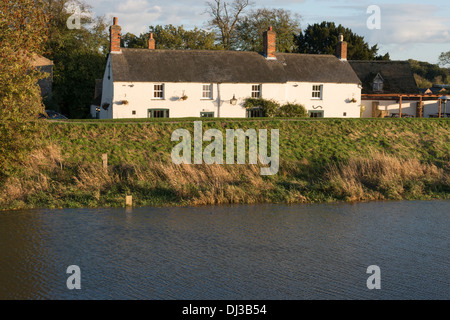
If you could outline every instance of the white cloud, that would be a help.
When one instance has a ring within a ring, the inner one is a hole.
[[[119,23],[122,27],[123,32],[130,32],[135,34],[139,34],[143,32],[147,32],[150,25],[165,24],[170,24],[179,25],[183,24],[189,27],[197,26],[202,27],[204,22],[207,18],[203,13],[205,8],[203,3],[196,1],[179,1],[179,2],[168,0],[164,2],[151,0],[128,0],[119,2],[111,0],[104,0],[94,3],[94,0],[89,1],[92,5],[96,5],[96,10],[101,15],[105,15],[112,20],[112,17],[118,17]]]
[[[449,19],[438,15],[440,12],[440,8],[432,5],[406,4],[399,5],[386,5],[382,7],[382,30],[383,43],[387,44],[392,43],[404,44],[411,43],[446,43],[450,42],[450,30]]]
[[[426,4],[403,3],[403,4],[382,3],[378,5],[381,10],[381,30],[369,30],[365,24],[370,15],[366,12],[368,5],[364,4],[350,5],[346,4],[340,5],[332,4],[328,9],[328,17],[324,15],[316,14],[312,17],[318,22],[325,21],[334,21],[352,29],[355,33],[363,35],[372,41],[387,44],[398,43],[396,44],[419,43],[441,43],[450,42],[450,19],[444,15],[439,15],[443,12],[443,7],[438,5]]]
[[[399,1],[381,0],[374,1],[370,0],[279,0],[275,2],[267,0],[258,1],[254,0],[254,8],[263,7],[287,9],[302,16],[302,28],[306,28],[307,24],[318,23],[325,21],[331,21],[349,28],[354,32],[363,36],[371,45],[378,44],[380,48],[388,48],[391,56],[395,55],[406,59],[413,56],[414,50],[421,50],[421,56],[426,56],[426,46],[418,44],[428,44],[436,51],[447,51],[446,46],[450,41],[450,20],[446,13],[450,11],[450,2],[441,0],[436,0],[428,4],[423,0],[409,0],[407,4]],[[97,15],[105,15],[111,18],[117,16],[124,32],[130,32],[137,34],[148,31],[149,25],[166,24],[183,25],[187,28],[197,27],[204,28],[209,17],[204,13],[206,8],[205,4],[207,0],[120,0],[85,0],[93,6]],[[381,9],[381,30],[369,30],[366,25],[367,18],[371,15],[366,13],[367,7],[372,4],[377,4]],[[430,59],[434,59],[441,52],[429,52]]]
[[[410,58],[427,61],[435,63],[439,54],[450,49],[450,20],[446,14],[450,8],[450,3],[438,1],[430,4],[425,4],[421,1],[410,1],[415,3],[395,3],[384,1],[377,1],[378,5],[381,9],[381,29],[368,30],[366,23],[370,15],[366,11],[368,6],[376,1],[362,1],[355,5],[348,0],[342,0],[336,3],[326,0],[322,0],[324,11],[308,16],[308,23],[319,23],[323,21],[331,21],[349,28],[355,33],[363,36],[370,45],[379,44],[379,54],[390,53],[391,58],[402,60]]]

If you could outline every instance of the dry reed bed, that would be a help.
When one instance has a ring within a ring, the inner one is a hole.
[[[326,179],[328,179],[332,188],[332,193],[349,201],[373,200],[392,199],[404,199],[405,188],[409,189],[410,196],[419,198],[426,193],[426,188],[430,188],[442,186],[448,189],[450,185],[449,167],[443,169],[439,168],[432,164],[422,163],[417,159],[402,159],[379,152],[369,152],[366,158],[359,157],[350,159],[347,163],[331,165],[326,172]]]
[[[75,167],[65,162],[60,147],[54,144],[49,145],[33,152],[20,177],[10,177],[1,187],[0,208],[29,208],[43,206],[57,207],[74,206],[122,206],[125,194],[133,194],[137,205],[163,205],[168,204],[198,205],[242,203],[282,202],[287,203],[310,202],[320,199],[354,201],[425,198],[433,190],[444,190],[444,194],[448,194],[450,187],[449,167],[439,168],[432,164],[423,163],[416,159],[402,159],[384,153],[372,151],[365,156],[356,156],[345,162],[336,163],[325,167],[322,174],[310,177],[307,182],[300,172],[309,170],[310,165],[306,159],[295,162],[282,162],[278,175],[270,177],[260,176],[260,167],[255,165],[175,165],[171,163],[151,162],[147,165],[128,163],[122,163],[103,170],[100,163],[84,163]],[[161,199],[155,203],[156,193]]]

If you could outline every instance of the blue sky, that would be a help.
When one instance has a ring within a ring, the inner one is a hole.
[[[370,45],[378,44],[380,55],[389,52],[392,60],[405,60],[410,58],[437,64],[439,53],[450,51],[450,0],[436,0],[432,2],[420,1],[405,1],[325,0],[282,0],[274,1],[262,0],[254,2],[253,8],[282,8],[301,15],[301,28],[305,28],[310,24],[319,23],[323,21],[331,21],[349,28],[354,32],[363,36]],[[206,28],[205,22],[209,16],[204,13],[206,0],[166,0],[162,1],[148,0],[86,0],[93,8],[93,12],[97,15],[104,15],[110,18],[117,16],[124,32],[131,32],[137,34],[148,31],[148,25],[164,24],[183,25],[186,29],[195,27]],[[367,8],[371,5],[376,5],[380,8],[381,28],[370,30],[367,26],[367,20],[372,15],[367,13]]]

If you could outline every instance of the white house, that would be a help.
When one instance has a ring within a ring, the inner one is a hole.
[[[116,17],[110,29],[111,49],[108,58],[103,80],[103,88],[99,119],[114,118],[183,117],[253,117],[260,116],[259,110],[247,110],[242,106],[248,97],[272,99],[281,104],[290,102],[304,105],[311,117],[360,117],[361,91],[361,82],[346,59],[347,53],[346,43],[341,39],[337,49],[337,56],[327,55],[276,53],[275,42],[276,33],[270,27],[264,34],[264,53],[253,52],[209,50],[155,50],[155,41],[151,34],[148,49],[132,49],[120,47],[120,29]]]

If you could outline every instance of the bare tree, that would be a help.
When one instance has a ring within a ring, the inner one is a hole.
[[[235,31],[235,28],[239,20],[241,14],[247,6],[251,5],[250,0],[234,0],[231,2],[223,2],[220,0],[213,0],[206,3],[207,7],[206,11],[212,19],[208,21],[209,25],[219,30],[222,44],[225,49],[230,49],[232,43],[232,39]]]
[[[446,52],[442,52],[440,56],[439,57],[439,64],[442,66],[450,65],[450,51]]]

